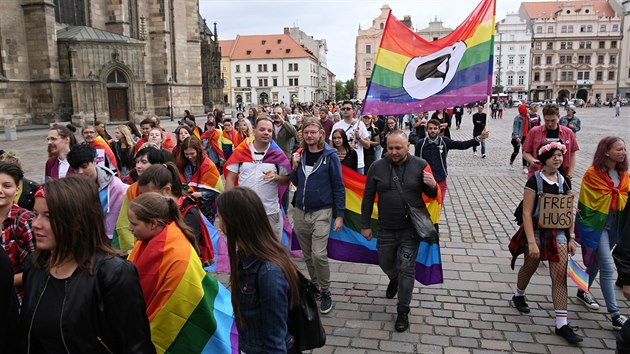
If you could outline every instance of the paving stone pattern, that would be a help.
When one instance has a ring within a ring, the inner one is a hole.
[[[592,292],[602,308],[596,311],[586,309],[575,297],[577,288],[569,279],[569,323],[578,328],[585,341],[579,346],[571,346],[553,332],[555,323],[548,266],[542,263],[527,290],[527,300],[533,312],[522,316],[512,306],[510,300],[514,291],[517,271],[510,268],[509,239],[516,229],[512,214],[521,197],[526,179],[520,168],[520,154],[513,170],[507,166],[511,152],[510,137],[515,109],[509,109],[502,120],[489,119],[490,137],[487,142],[487,158],[473,155],[472,151],[450,151],[448,161],[449,168],[448,191],[440,224],[442,258],[445,282],[441,285],[426,287],[417,283],[412,299],[409,330],[403,333],[394,332],[393,325],[396,314],[396,300],[384,297],[388,279],[377,266],[331,261],[333,310],[322,318],[327,334],[327,345],[312,353],[440,353],[449,354],[472,353],[613,353],[615,346],[614,335],[598,283],[594,285]],[[621,118],[614,118],[614,109],[604,108],[578,109],[577,115],[582,119],[582,131],[577,134],[580,150],[577,155],[574,189],[578,191],[582,173],[590,165],[597,142],[606,135],[618,135],[630,142],[630,112],[625,106]],[[23,161],[27,176],[41,182],[45,158],[45,130],[18,132],[19,140],[15,142],[0,141],[0,149],[16,149]],[[472,138],[472,117],[465,114],[461,130],[452,129],[453,138],[462,140]],[[617,298],[623,314],[630,315],[630,311],[621,291],[617,289]],[[229,277],[219,273],[218,278],[227,285]],[[306,273],[302,260],[295,260]],[[165,122],[166,128],[175,128],[171,122]],[[522,257],[516,265],[522,265]]]

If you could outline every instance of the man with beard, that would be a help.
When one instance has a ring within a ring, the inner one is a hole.
[[[426,130],[427,136],[416,144],[415,149],[415,156],[420,157],[425,160],[431,167],[433,174],[442,194],[442,199],[439,203],[443,203],[446,194],[447,184],[446,179],[448,175],[447,168],[447,161],[448,151],[452,149],[457,150],[465,150],[480,145],[480,142],[487,138],[489,134],[488,131],[484,131],[472,139],[465,141],[456,141],[444,136],[440,136],[440,121],[431,118],[426,125]]]
[[[388,138],[387,145],[388,156],[374,162],[368,172],[361,209],[361,233],[369,242],[372,238],[372,230],[370,224],[374,201],[378,193],[378,231],[377,248],[379,265],[390,281],[386,291],[386,297],[392,300],[398,293],[397,318],[394,326],[396,331],[403,332],[409,327],[408,313],[415,280],[415,263],[421,238],[414,236],[414,230],[407,216],[406,203],[414,207],[420,208],[424,207],[423,193],[431,198],[437,195],[437,185],[427,161],[409,154],[409,144],[405,133],[399,129],[392,132]],[[396,180],[401,184],[402,194],[395,186]],[[403,200],[401,194],[407,197]]]

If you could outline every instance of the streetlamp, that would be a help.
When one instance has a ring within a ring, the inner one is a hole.
[[[91,84],[91,89],[93,108],[93,123],[95,127],[96,125],[97,118],[96,114],[96,110],[95,91],[95,86],[97,78],[91,70],[88,75],[88,79],[90,80]]]
[[[173,81],[171,77],[169,77],[167,81],[168,82],[169,92],[169,110],[170,120],[172,123],[174,119],[173,115],[172,98],[172,87]]]

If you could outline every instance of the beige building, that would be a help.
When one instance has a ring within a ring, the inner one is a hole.
[[[429,26],[417,31],[416,33],[426,40],[429,41],[433,41],[444,37],[452,32],[453,30],[452,28],[448,28],[443,26],[443,22],[439,20],[435,17],[433,21],[429,22]]]
[[[593,104],[598,100],[605,101],[616,96],[618,81],[621,39],[621,19],[605,0],[583,0],[585,1],[522,2],[519,12],[521,17],[530,23],[533,45],[531,54],[530,77],[530,99],[536,101],[555,98],[560,102],[577,97]]]
[[[14,123],[21,124],[72,120],[76,124],[92,121],[93,117],[106,122],[141,118],[150,113],[168,116],[170,105],[177,116],[186,108],[198,113],[203,111],[201,50],[204,41],[211,40],[207,28],[200,28],[198,0],[183,0],[176,2],[137,0],[1,0],[0,5],[0,89],[0,124],[7,119]]]
[[[231,68],[230,54],[235,40],[222,40],[218,42],[221,50],[221,72],[223,83],[223,104],[227,107],[232,107],[231,82],[231,73],[230,66]]]

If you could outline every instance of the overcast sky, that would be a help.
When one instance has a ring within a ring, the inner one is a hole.
[[[406,15],[410,15],[415,28],[425,28],[435,16],[442,21],[445,27],[456,28],[478,4],[481,0],[391,0],[387,2],[370,0],[253,0],[200,0],[200,11],[211,29],[213,22],[217,22],[217,28],[220,40],[233,39],[238,35],[271,34],[281,34],[284,27],[298,26],[306,33],[318,39],[326,39],[328,46],[328,66],[338,79],[344,81],[353,77],[355,55],[354,50],[358,27],[366,29],[372,25],[372,20],[379,15],[381,6],[386,3],[390,6],[395,17],[401,19]],[[517,12],[521,2],[516,0],[497,0],[496,21],[503,19],[508,12]]]

